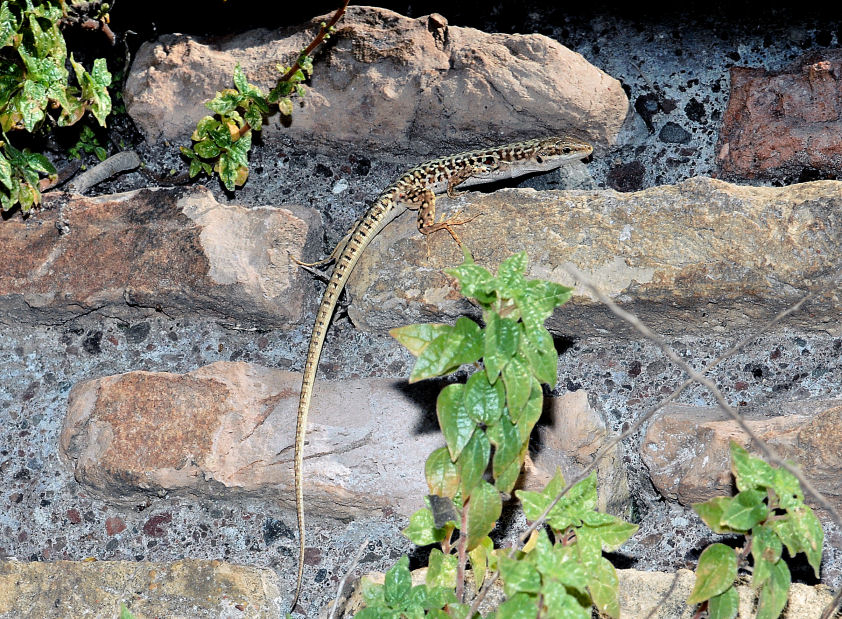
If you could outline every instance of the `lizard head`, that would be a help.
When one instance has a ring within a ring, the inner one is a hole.
[[[593,147],[589,144],[579,139],[567,137],[558,137],[555,136],[536,140],[532,149],[532,155],[537,163],[541,165],[552,164],[559,165],[564,162],[574,160],[587,158],[593,153]]]

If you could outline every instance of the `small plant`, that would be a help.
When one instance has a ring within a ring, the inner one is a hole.
[[[100,161],[104,161],[107,157],[107,151],[101,144],[96,134],[92,128],[85,124],[82,129],[75,145],[68,149],[69,156],[77,159],[81,158],[81,152],[95,155]]]
[[[0,146],[0,205],[5,212],[19,203],[24,214],[40,202],[39,178],[42,174],[52,176],[57,172],[45,156],[13,148],[6,133],[17,131],[36,133],[47,127],[65,127],[77,123],[89,110],[102,127],[111,109],[111,100],[107,89],[112,80],[104,59],[97,58],[90,73],[68,53],[64,38],[59,29],[60,24],[68,15],[68,4],[58,0],[8,0],[0,3],[0,126],[3,136]],[[73,71],[75,83],[71,83],[69,66]]]
[[[433,451],[424,468],[429,489],[428,506],[413,514],[404,534],[417,545],[440,544],[431,551],[425,584],[412,587],[406,556],[387,573],[384,586],[366,582],[363,593],[366,606],[357,617],[479,617],[466,602],[465,579],[468,562],[477,588],[500,572],[507,600],[496,611],[495,617],[565,617],[589,619],[592,604],[608,616],[619,617],[615,568],[602,556],[603,549],[616,549],[636,531],[636,526],[594,509],[597,503],[595,474],[578,483],[558,501],[565,484],[559,471],[542,492],[515,491],[528,518],[534,521],[556,500],[545,519],[550,531],[540,529],[533,533],[522,550],[496,549],[489,535],[502,511],[502,496],[512,492],[527,454],[529,437],[542,412],[543,394],[541,383],[555,385],[557,376],[557,356],[552,337],[543,324],[556,307],[568,301],[572,289],[551,282],[524,279],[527,263],[526,253],[515,254],[501,264],[496,277],[475,263],[467,251],[462,266],[446,271],[458,280],[463,294],[476,300],[483,312],[484,328],[464,316],[453,325],[421,324],[395,329],[390,333],[417,357],[409,382],[445,375],[468,363],[478,367],[465,383],[447,385],[437,397],[437,415],[447,446]]]
[[[235,68],[233,78],[234,88],[218,92],[214,98],[205,104],[215,115],[201,118],[190,139],[194,142],[192,148],[180,147],[180,152],[189,162],[189,174],[191,179],[202,172],[209,175],[216,171],[227,190],[232,191],[246,182],[248,175],[248,156],[252,141],[252,131],[260,131],[267,116],[276,108],[284,116],[291,116],[293,109],[292,96],[304,97],[306,92],[302,83],[313,74],[312,53],[324,41],[328,40],[335,30],[334,26],[345,12],[348,4],[346,0],[327,23],[322,22],[318,33],[310,44],[300,51],[292,67],[278,66],[281,76],[276,85],[267,95],[257,85],[249,84],[239,64]]]
[[[722,543],[711,544],[701,555],[696,573],[696,582],[688,603],[706,605],[709,619],[732,619],[738,615],[739,599],[734,583],[739,570],[747,568],[749,555],[753,561],[751,586],[759,592],[756,619],[778,619],[786,603],[791,582],[790,571],[782,557],[782,551],[785,546],[791,558],[803,551],[817,578],[820,568],[824,534],[820,523],[809,506],[805,505],[802,490],[796,478],[785,469],[773,467],[761,459],[750,456],[746,450],[732,441],[730,446],[732,467],[738,491],[734,497],[719,497],[692,506],[705,523],[716,533],[745,535],[746,543],[742,548],[734,549]]]

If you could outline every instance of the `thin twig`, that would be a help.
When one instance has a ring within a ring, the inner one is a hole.
[[[336,596],[332,607],[329,619],[335,619],[337,609],[351,573],[355,570],[362,556],[362,555],[370,540],[367,537],[358,548],[352,557],[350,565],[339,583]]]
[[[331,29],[339,20],[345,12],[350,0],[345,0],[343,4],[334,14],[329,21],[321,27],[319,32],[313,40],[298,57],[290,68],[278,81],[280,82],[289,80],[300,68],[299,61],[300,58],[309,56],[324,39]]]

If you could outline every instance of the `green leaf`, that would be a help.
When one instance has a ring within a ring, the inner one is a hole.
[[[100,147],[95,147],[94,152],[95,156],[100,160],[98,161],[104,161],[107,157],[107,152],[104,148]]]
[[[721,496],[702,503],[693,504],[692,507],[710,529],[716,533],[725,533],[736,532],[731,528],[722,524],[722,517],[726,509],[728,509],[733,499],[730,497]]]
[[[475,264],[469,254],[466,253],[465,259],[461,265],[453,268],[445,269],[446,273],[456,278],[460,285],[461,292],[464,296],[477,299],[483,305],[487,305],[493,302],[497,295],[493,291],[493,277],[488,270]]]
[[[491,384],[496,384],[499,374],[518,349],[518,345],[520,334],[520,328],[517,321],[507,318],[502,318],[495,312],[488,312],[486,316],[486,327],[484,333],[484,352],[483,359],[487,376]]]
[[[545,530],[541,529],[538,533],[535,546],[530,555],[530,559],[534,560],[537,568],[544,578],[544,582],[554,580],[563,583],[565,587],[574,589],[584,593],[588,585],[588,574],[583,564],[579,562],[571,551],[570,547],[565,547],[561,545],[553,546]]]
[[[516,422],[521,438],[522,443],[528,440],[535,425],[540,418],[543,412],[543,392],[540,385],[537,380],[533,376],[532,381],[532,386],[529,398],[518,416],[512,416],[512,420]]]
[[[195,177],[203,169],[201,161],[197,159],[192,159],[190,163],[189,170],[189,174],[190,178]]]
[[[27,131],[32,132],[37,124],[45,117],[44,110],[48,102],[46,94],[46,87],[42,84],[30,80],[26,80],[20,92],[13,100],[13,105],[17,108],[21,115],[24,127]]]
[[[527,367],[520,358],[516,356],[511,359],[507,365],[503,368],[502,375],[503,380],[506,390],[507,403],[511,416],[515,418],[519,417],[522,409],[529,399],[532,391],[532,378],[531,373]]]
[[[624,544],[627,540],[637,532],[639,526],[625,521],[612,515],[599,512],[592,512],[589,514],[583,514],[583,520],[590,531],[600,539],[602,548],[608,551],[614,551]],[[593,520],[601,520],[605,523],[596,526]]]
[[[561,531],[570,526],[581,526],[583,513],[594,510],[597,502],[596,483],[596,473],[592,472],[587,478],[573,486],[567,494],[553,507],[548,516],[548,522],[554,530]],[[521,501],[525,516],[531,521],[537,520],[546,507],[552,502],[565,485],[561,471],[559,469],[542,492],[516,490],[516,495]]]
[[[497,289],[501,295],[506,298],[513,298],[522,292],[525,286],[526,282],[523,276],[528,265],[528,258],[526,252],[522,251],[509,257],[502,262],[499,267],[497,277],[495,281]]]
[[[800,507],[803,503],[804,497],[800,484],[795,476],[784,468],[775,468],[772,487],[779,499],[779,503],[782,508],[789,510]]]
[[[410,541],[419,546],[424,546],[442,541],[445,537],[446,533],[445,528],[436,528],[434,524],[434,519],[430,508],[422,508],[414,513],[410,518],[410,523],[402,532]]]
[[[478,423],[488,425],[493,423],[501,417],[505,403],[505,389],[499,381],[495,385],[490,384],[485,372],[475,372],[467,381],[464,395],[466,411],[471,418]]]
[[[739,595],[735,587],[731,586],[722,593],[714,596],[709,600],[708,607],[708,619],[735,619],[739,611]]]
[[[738,531],[747,531],[766,518],[768,514],[768,508],[763,501],[768,494],[763,490],[756,490],[750,489],[741,491],[734,497],[722,515],[721,523]]]
[[[384,597],[386,604],[393,607],[399,607],[404,604],[412,588],[411,577],[408,567],[408,557],[402,556],[394,567],[387,571],[385,576]]]
[[[589,583],[588,587],[594,604],[599,611],[615,619],[619,619],[620,615],[618,592],[619,580],[615,568],[606,558],[600,558],[594,566],[590,566],[589,573]]]
[[[82,98],[90,103],[91,112],[102,127],[106,126],[106,118],[111,110],[111,100],[107,89],[111,82],[111,76],[104,58],[97,58],[90,73],[86,72],[80,64],[75,62],[71,54],[71,62],[82,89]]]
[[[12,176],[12,167],[7,158],[0,153],[0,183],[7,189],[11,189],[13,185]]]
[[[529,594],[525,593],[517,593],[499,606],[494,619],[535,619],[538,615],[538,610],[535,598]]]
[[[452,384],[446,386],[438,395],[436,407],[439,424],[445,437],[452,461],[458,458],[474,432],[476,425],[467,413],[464,404],[463,394],[465,386],[461,384]]]
[[[782,542],[778,536],[771,527],[762,525],[752,529],[751,536],[751,552],[756,562],[761,559],[771,563],[776,563],[781,558],[782,550]],[[755,569],[752,585],[756,586],[762,583],[754,583],[757,576],[757,570]]]
[[[499,494],[495,488],[486,481],[481,480],[472,492],[467,502],[467,550],[469,551],[476,547],[493,528],[496,521],[500,516],[502,508],[502,502]]]
[[[448,333],[454,328],[450,325],[438,323],[428,323],[426,324],[417,324],[394,328],[389,331],[389,334],[407,349],[413,356],[418,357],[427,347],[431,342],[441,335]]]
[[[512,559],[502,556],[499,563],[500,576],[504,584],[504,592],[506,596],[511,597],[520,592],[531,593],[538,593],[541,588],[541,578],[539,573],[535,566],[530,562]]]
[[[0,6],[0,48],[13,45],[14,40],[17,33],[18,27],[16,19],[14,15],[9,8],[9,3],[3,2]]]
[[[121,603],[120,608],[119,619],[135,619],[134,613],[131,613],[124,603]]]
[[[468,552],[472,570],[474,574],[474,580],[477,588],[481,587],[484,582],[486,573],[488,569],[488,563],[490,555],[493,551],[493,541],[487,536],[480,541],[480,543],[472,550]]]
[[[217,114],[224,116],[235,110],[245,98],[240,93],[233,89],[224,89],[216,94],[212,100],[206,102],[205,106],[212,111]]]
[[[523,458],[520,456],[507,466],[497,475],[495,476],[494,485],[499,492],[509,494],[512,490],[518,479],[523,465]],[[527,451],[526,447],[523,448],[523,455]]]
[[[460,317],[451,331],[435,338],[420,355],[410,376],[410,383],[427,378],[448,374],[463,364],[472,363],[478,360],[482,353],[482,331],[476,323],[466,317]]]
[[[469,496],[481,479],[488,466],[490,454],[490,444],[485,432],[478,427],[459,456],[457,463],[461,480],[461,490],[462,496]]]
[[[557,585],[551,585],[542,590],[543,603],[547,611],[546,615],[541,615],[558,619],[591,619],[591,613],[590,604],[586,607],[581,604],[577,599],[568,593],[563,586]]]
[[[285,97],[278,100],[278,105],[279,111],[282,116],[291,116],[293,111],[293,107],[291,99],[287,97]]]
[[[695,584],[687,603],[691,605],[700,603],[722,593],[732,585],[737,575],[737,559],[734,549],[720,543],[715,543],[706,548],[700,556],[696,574]]]
[[[732,440],[730,446],[733,473],[734,473],[738,490],[765,489],[773,486],[775,475],[774,468],[759,458],[751,457],[747,450]]]
[[[200,157],[207,159],[213,159],[220,155],[221,149],[210,139],[203,139],[195,144],[193,148],[194,152]]]
[[[798,543],[799,550],[805,553],[811,566],[817,578],[819,577],[824,536],[823,529],[820,522],[810,507],[805,505],[799,509],[788,512],[794,536]]]
[[[558,356],[553,344],[552,337],[542,325],[531,335],[527,333],[527,337],[521,338],[519,345],[519,349],[535,377],[541,382],[554,387],[557,381],[558,361]],[[536,346],[535,339],[540,339],[540,344]]]
[[[457,566],[458,561],[456,555],[444,555],[441,550],[434,548],[431,551],[428,562],[428,569],[425,580],[426,584],[429,588],[438,587],[455,588],[456,584]]]
[[[265,96],[260,88],[248,82],[244,73],[239,63],[235,67],[233,77],[233,79],[235,86],[240,93],[248,96],[263,99]]]
[[[425,475],[430,493],[435,495],[452,498],[454,497],[459,488],[459,478],[456,465],[451,461],[449,452],[446,446],[433,451],[428,458],[425,465]]]
[[[494,425],[488,427],[486,431],[491,442],[495,447],[495,451],[492,464],[492,471],[495,478],[499,476],[506,467],[516,460],[521,449],[521,445],[520,434],[515,426],[510,422],[506,416],[502,416]]]
[[[769,580],[762,589],[759,596],[755,619],[778,619],[783,609],[787,602],[791,579],[790,571],[784,561],[779,561],[771,566],[771,574]]]

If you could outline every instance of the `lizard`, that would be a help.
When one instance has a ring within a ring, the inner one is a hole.
[[[290,610],[294,609],[300,596],[303,579],[305,540],[303,485],[303,456],[307,420],[317,369],[329,323],[340,295],[354,267],[370,242],[384,227],[407,209],[418,210],[417,223],[419,230],[423,235],[446,229],[459,244],[459,239],[451,227],[465,221],[435,221],[435,194],[446,193],[453,198],[457,186],[468,187],[555,169],[570,161],[587,158],[594,151],[591,145],[578,139],[563,137],[549,137],[512,143],[501,146],[464,152],[427,161],[405,172],[381,194],[355,224],[326,260],[309,264],[293,259],[298,263],[309,267],[336,261],[318,309],[307,352],[298,407],[294,451],[295,496],[299,542],[298,565],[295,595]]]

